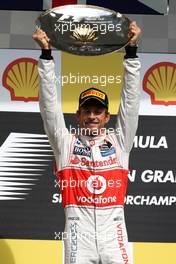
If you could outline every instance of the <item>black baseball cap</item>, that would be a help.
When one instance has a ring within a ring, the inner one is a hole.
[[[90,88],[82,92],[79,97],[79,107],[83,106],[87,101],[93,99],[99,101],[104,107],[108,109],[109,104],[107,94],[104,92],[96,88],[92,88],[94,87]]]

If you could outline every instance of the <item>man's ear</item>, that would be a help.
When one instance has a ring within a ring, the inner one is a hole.
[[[110,119],[110,113],[108,111],[106,114],[106,123],[108,123]]]
[[[80,112],[79,108],[76,112],[76,121],[78,121],[79,123]]]

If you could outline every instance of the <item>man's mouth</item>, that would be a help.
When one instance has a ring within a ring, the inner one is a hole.
[[[84,125],[89,126],[95,126],[99,124],[99,122],[97,122],[93,121],[95,122],[89,121],[84,123],[86,124]]]

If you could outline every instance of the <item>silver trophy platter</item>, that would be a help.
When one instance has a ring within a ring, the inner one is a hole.
[[[79,55],[99,55],[115,51],[120,49],[126,45],[129,41],[129,30],[130,20],[123,15],[112,10],[90,5],[67,5],[58,7],[48,10],[40,15],[36,22],[37,27],[38,27],[45,31],[49,38],[52,46],[60,50]]]

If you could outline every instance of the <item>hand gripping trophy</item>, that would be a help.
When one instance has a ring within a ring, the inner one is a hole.
[[[37,19],[38,28],[33,35],[33,39],[38,43],[42,50],[39,62],[39,69],[40,87],[39,98],[40,108],[45,130],[54,152],[57,168],[57,175],[62,186],[62,181],[67,181],[67,187],[60,188],[65,214],[65,228],[66,238],[64,239],[65,251],[64,264],[131,264],[124,214],[124,203],[127,185],[129,157],[138,123],[138,112],[140,96],[140,62],[136,54],[138,41],[141,30],[135,22],[131,22],[125,16],[110,10],[94,6],[70,5],[48,10]],[[107,132],[105,127],[110,118],[108,97],[105,92],[93,87],[86,87],[81,93],[78,100],[78,108],[76,112],[76,116],[82,132],[73,134],[66,129],[61,106],[57,97],[57,89],[55,79],[55,66],[51,51],[51,46],[67,52],[79,55],[99,55],[115,51],[125,46],[126,53],[124,57],[124,80],[119,111],[118,112],[115,126],[120,133]],[[74,181],[74,185],[69,184]]]

